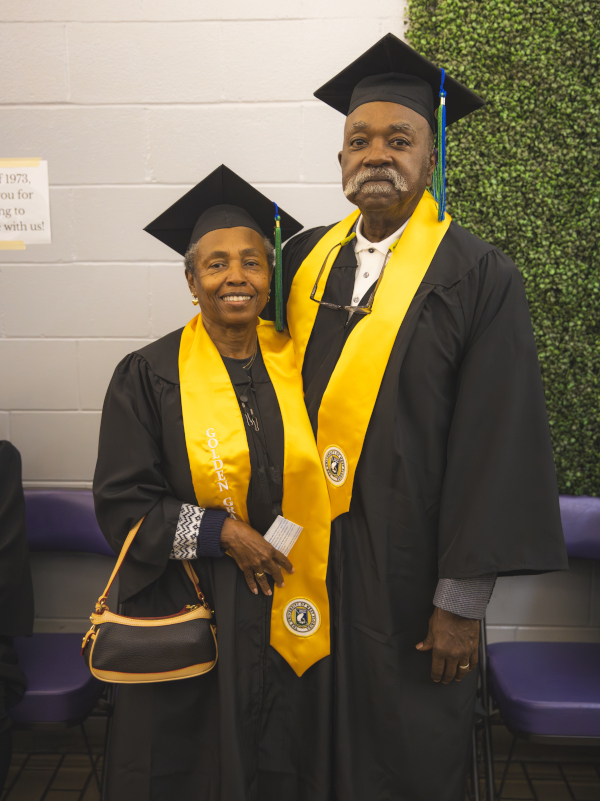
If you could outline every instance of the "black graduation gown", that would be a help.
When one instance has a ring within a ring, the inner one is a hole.
[[[17,449],[9,441],[0,441],[0,636],[11,637],[19,635],[28,635],[32,634],[34,610],[32,583],[27,542],[25,518],[25,503],[22,482],[21,458]]]
[[[28,552],[25,521],[25,505],[21,473],[21,459],[18,451],[9,441],[0,441],[0,796],[4,785],[10,764],[11,746],[11,722],[8,712],[24,695],[27,685],[27,679],[17,663],[17,654],[13,646],[13,637],[17,635],[32,635],[34,611],[32,582]]]
[[[567,569],[567,561],[560,520],[557,488],[541,378],[525,293],[518,270],[507,256],[452,222],[405,317],[390,355],[357,468],[350,511],[333,522],[329,566],[334,664],[332,715],[334,769],[332,797],[342,801],[432,801],[463,801],[477,673],[473,672],[461,682],[445,686],[431,682],[431,653],[419,653],[414,646],[426,635],[437,578],[466,578],[492,573],[509,575]],[[308,345],[303,370],[306,403],[316,432],[319,404],[348,334],[363,318],[320,307]],[[328,278],[323,300],[339,304],[350,304],[357,263],[352,242],[341,249]],[[300,233],[284,248],[284,282],[285,302],[297,269],[327,228]]]
[[[300,679],[269,643],[271,598],[252,595],[236,562],[227,556],[215,559],[201,558],[194,563],[203,590],[214,611],[218,630],[219,658],[216,668],[206,675],[188,680],[119,687],[109,748],[106,798],[110,801],[168,801],[188,799],[200,801],[328,801],[330,797],[329,706],[320,699],[330,697],[329,670],[316,666]],[[129,529],[143,516],[147,515],[120,572],[120,592],[125,614],[149,616],[171,614],[194,600],[194,592],[179,562],[169,559],[181,503],[196,504],[183,428],[178,369],[180,330],[126,357],[117,367],[104,404],[94,488],[97,518],[113,550],[119,550]],[[283,424],[275,393],[259,352],[252,372],[263,433],[273,466],[283,466]],[[257,476],[262,465],[259,443],[249,436],[252,476],[248,498],[249,522],[264,534],[279,510],[266,501]],[[240,366],[225,359],[232,381],[241,388],[248,382]],[[270,495],[277,507],[277,484],[272,482]]]

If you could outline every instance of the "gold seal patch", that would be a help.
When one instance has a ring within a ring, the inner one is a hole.
[[[297,598],[288,603],[283,612],[283,616],[284,622],[289,631],[298,636],[307,637],[313,634],[319,629],[321,621],[320,615],[316,606],[308,600],[301,598]]]
[[[338,446],[330,446],[323,452],[323,466],[328,480],[335,486],[341,486],[345,483],[347,476],[347,460],[343,451]]]

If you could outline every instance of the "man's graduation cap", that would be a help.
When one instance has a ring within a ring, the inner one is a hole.
[[[485,101],[457,80],[445,75],[445,71],[435,65],[392,34],[388,33],[372,47],[314,93],[317,98],[344,114],[349,115],[362,104],[379,101],[392,102],[408,107],[425,118],[437,137],[437,163],[433,181],[433,189],[438,205],[438,218],[443,221],[445,208],[445,131],[446,127],[485,105]]]
[[[208,232],[224,228],[247,227],[270,239],[273,229],[276,255],[275,274],[276,311],[276,330],[283,330],[283,312],[281,270],[281,243],[301,230],[303,226],[260,192],[224,165],[221,165],[143,229],[182,255]]]

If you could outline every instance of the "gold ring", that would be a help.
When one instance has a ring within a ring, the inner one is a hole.
[[[257,578],[261,578],[265,576],[265,573],[263,572],[261,573],[255,573],[255,575]]]
[[[470,663],[468,663],[465,665],[459,666],[459,669],[469,669],[470,667]]]

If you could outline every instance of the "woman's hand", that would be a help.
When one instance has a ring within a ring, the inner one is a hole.
[[[257,583],[265,595],[272,595],[265,573],[269,573],[280,588],[285,586],[281,570],[282,566],[289,574],[295,572],[291,563],[284,554],[274,548],[255,530],[244,522],[227,518],[221,532],[221,546],[235,561],[244,574],[245,578],[250,589],[254,594],[258,594]]]

